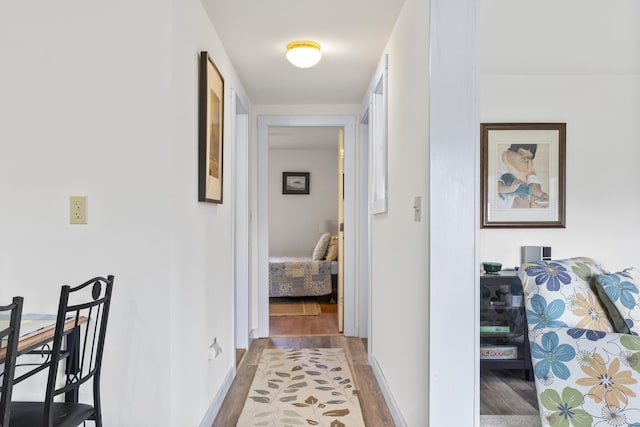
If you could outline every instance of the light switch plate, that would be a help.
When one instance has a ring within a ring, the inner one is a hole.
[[[419,222],[421,221],[421,197],[417,195],[414,199],[414,221]]]

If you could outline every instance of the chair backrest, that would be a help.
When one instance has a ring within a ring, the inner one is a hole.
[[[19,337],[19,333],[23,302],[23,297],[15,296],[11,304],[4,306],[0,306],[0,313],[9,311],[8,326],[4,327],[4,321],[0,327],[4,328],[0,330],[0,359],[4,359],[4,369],[2,373],[2,381],[0,395],[0,427],[8,427],[11,403],[11,398]]]
[[[51,362],[45,398],[45,419],[52,419],[51,405],[55,396],[65,393],[67,397],[73,396],[77,399],[80,386],[92,378],[93,386],[94,407],[99,405],[99,388],[102,359],[114,277],[110,275],[106,278],[102,277],[95,277],[76,287],[63,286],[61,291],[54,338],[51,351]],[[66,358],[66,382],[62,385],[56,386],[59,361]],[[66,348],[62,343],[66,339]],[[69,332],[69,325],[74,327]]]

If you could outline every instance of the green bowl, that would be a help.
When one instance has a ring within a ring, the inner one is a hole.
[[[501,263],[491,262],[483,262],[482,264],[483,268],[486,273],[496,273],[500,271],[501,270],[502,264]]]

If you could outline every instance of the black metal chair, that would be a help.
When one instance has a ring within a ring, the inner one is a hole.
[[[102,419],[100,395],[100,380],[103,351],[114,276],[93,278],[74,288],[67,285],[62,287],[55,329],[55,333],[48,360],[45,365],[48,370],[48,377],[44,402],[13,402],[11,406],[10,427],[75,427],[87,421],[94,421],[96,426],[102,426]],[[80,386],[92,379],[93,399],[92,404],[78,402]],[[61,359],[66,361],[66,379],[63,384],[56,384]],[[54,398],[64,394],[64,402]],[[69,327],[74,328],[69,332]]]
[[[19,335],[21,317],[23,302],[23,297],[15,296],[11,304],[4,306],[0,306],[0,312],[9,312],[9,322],[8,326],[0,331],[0,360],[3,360],[4,365],[4,369],[2,373],[2,380],[0,392],[0,427],[9,427],[9,423],[11,399]]]

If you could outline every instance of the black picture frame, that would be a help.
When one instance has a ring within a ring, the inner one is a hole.
[[[224,201],[222,195],[223,187],[223,154],[224,143],[223,139],[224,117],[224,80],[213,60],[206,51],[201,51],[200,55],[199,110],[198,125],[199,129],[198,152],[198,201],[220,204]]]
[[[283,172],[282,179],[282,194],[306,195],[310,194],[310,172]]]

